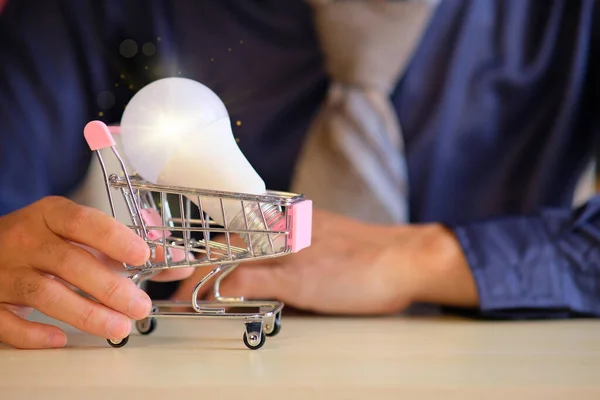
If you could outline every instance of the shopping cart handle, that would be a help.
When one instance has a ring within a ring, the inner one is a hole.
[[[89,146],[92,151],[100,150],[106,148],[115,146],[116,144],[108,127],[103,122],[95,120],[97,121],[92,121],[87,124],[84,129],[84,136]]]

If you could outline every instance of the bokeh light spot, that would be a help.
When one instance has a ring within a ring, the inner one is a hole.
[[[103,91],[97,95],[97,103],[101,109],[109,109],[115,105],[115,97],[113,93],[109,91]]]
[[[121,55],[127,58],[131,58],[133,57],[137,54],[138,50],[138,46],[136,42],[131,39],[127,39],[120,43],[119,50]]]
[[[148,56],[152,56],[154,55],[156,51],[156,47],[153,43],[147,42],[142,47],[142,51],[144,55]]]

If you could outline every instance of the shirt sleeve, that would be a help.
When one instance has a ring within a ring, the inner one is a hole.
[[[480,307],[478,311],[483,317],[516,319],[537,318],[566,318],[576,316],[600,317],[600,194],[576,209],[544,209],[532,215],[474,222],[454,228],[472,271],[480,298]]]
[[[98,116],[101,110],[96,100],[104,85],[104,65],[93,43],[99,37],[91,32],[94,25],[84,11],[86,2],[81,2],[81,9],[69,8],[68,2],[50,0],[44,1],[7,1],[0,18],[0,215],[11,212],[49,195],[68,195],[82,181],[90,161],[90,152],[85,143],[82,130],[88,121]]]

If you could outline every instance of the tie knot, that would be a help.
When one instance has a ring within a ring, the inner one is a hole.
[[[307,0],[314,8],[315,27],[320,41],[327,71],[331,79],[348,85],[386,92],[390,92],[400,77],[411,56],[425,26],[432,7],[427,1],[346,0],[342,1],[328,0]]]

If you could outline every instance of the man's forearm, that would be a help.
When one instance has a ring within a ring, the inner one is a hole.
[[[506,217],[474,222],[454,227],[446,231],[442,228],[430,229],[429,246],[432,250],[424,258],[417,301],[431,302],[444,306],[459,306],[476,307],[479,314],[484,317],[512,319],[566,318],[580,315],[591,316],[600,316],[600,292],[598,288],[600,269],[600,195],[595,197],[579,209],[544,209],[528,215]]]
[[[455,307],[478,307],[479,301],[476,286],[467,261],[464,256],[460,245],[452,231],[439,224],[428,224],[420,227],[422,236],[419,240],[419,247],[421,248],[415,256],[415,261],[411,266],[416,269],[414,273],[416,286],[415,291],[415,301],[419,303],[427,303]]]

